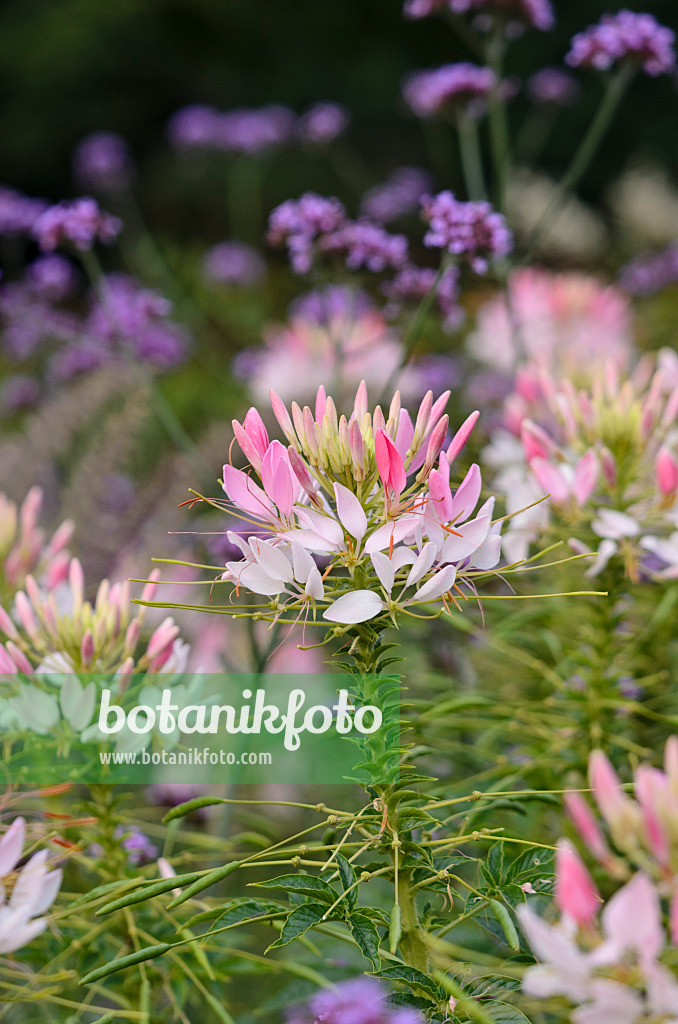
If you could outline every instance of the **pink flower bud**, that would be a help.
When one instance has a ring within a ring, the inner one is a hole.
[[[91,630],[88,629],[82,637],[81,646],[81,661],[83,668],[89,668],[94,654],[94,639]]]
[[[321,425],[326,409],[327,398],[326,391],[323,385],[319,385],[316,395],[315,408],[315,418],[316,424]]]
[[[632,803],[624,793],[618,777],[605,754],[601,751],[592,751],[589,760],[589,779],[595,800],[606,822],[613,828],[621,826],[627,810]]]
[[[25,655],[12,641],[8,641],[5,646],[7,651],[19,672],[29,673],[33,673],[33,667],[28,659]]]
[[[21,624],[30,637],[35,640],[37,636],[37,626],[33,610],[24,592],[17,592],[15,599],[15,603],[17,614]]]
[[[678,487],[678,464],[670,452],[664,446],[658,453],[655,462],[655,473],[657,485],[662,493],[667,496],[674,495]]]
[[[472,433],[480,414],[479,411],[473,411],[457,431],[447,449],[446,453],[448,461],[451,464],[465,446]]]
[[[581,926],[591,926],[597,915],[601,901],[593,880],[574,847],[566,840],[559,840],[556,852],[556,868],[555,901],[561,912],[571,918]]]
[[[594,816],[587,803],[579,792],[566,792],[564,796],[564,802],[568,813],[582,840],[593,855],[602,863],[607,862],[611,855],[602,833]]]
[[[9,639],[16,639],[18,635],[16,628],[10,617],[3,607],[0,605],[0,629]]]
[[[297,438],[294,431],[293,425],[286,407],[284,403],[275,392],[272,388],[270,391],[270,400],[273,411],[277,421],[290,444],[297,444]]]
[[[610,486],[614,486],[617,480],[617,463],[611,451],[607,448],[603,448],[599,454],[602,471],[606,481]]]
[[[66,520],[58,527],[45,551],[45,558],[52,558],[63,550],[70,541],[74,530],[75,525],[72,520]]]

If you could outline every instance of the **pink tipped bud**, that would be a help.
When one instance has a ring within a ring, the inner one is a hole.
[[[593,880],[574,847],[566,840],[559,840],[556,851],[556,868],[555,901],[560,911],[582,926],[591,926],[595,920],[601,901]]]
[[[439,421],[430,436],[424,463],[417,476],[417,482],[422,482],[426,480],[431,472],[440,453],[447,433],[449,423],[449,419],[446,414]]]
[[[140,624],[138,619],[133,619],[130,623],[126,631],[124,648],[125,652],[133,653],[138,642],[140,631]]]
[[[396,500],[406,485],[406,475],[403,463],[392,440],[383,429],[378,429],[375,435],[375,457],[379,474],[386,491],[392,491]]]
[[[45,578],[45,585],[48,590],[54,590],[60,583],[65,582],[68,576],[70,557],[65,550],[60,552],[50,561]]]
[[[33,610],[25,593],[17,592],[15,599],[15,603],[17,614],[21,624],[30,637],[35,640],[37,636],[37,626]]]
[[[315,405],[315,418],[316,424],[321,425],[326,410],[327,398],[326,391],[323,385],[320,385],[317,391]]]
[[[480,414],[479,411],[474,411],[464,422],[457,431],[446,451],[448,462],[451,464],[465,446],[472,433]]]
[[[125,659],[116,673],[116,678],[118,682],[116,693],[120,697],[127,689],[132,681],[134,670],[134,659],[130,656]]]
[[[354,471],[361,473],[360,479],[362,479],[364,471],[364,443],[358,420],[352,419],[349,424],[349,442]]]
[[[418,448],[425,436],[430,418],[433,405],[433,393],[429,390],[422,401],[416,419],[413,446]]]
[[[180,630],[171,617],[167,617],[157,628],[150,638],[146,653],[146,657],[149,661],[155,659],[173,645],[174,641],[179,634]]]
[[[0,630],[4,635],[10,639],[16,639],[18,635],[15,625],[9,615],[1,605],[0,608]]]
[[[297,440],[292,422],[286,407],[283,402],[272,388],[270,391],[270,402],[276,419],[289,443],[296,444]]]
[[[91,630],[88,629],[82,637],[81,646],[81,661],[83,668],[89,668],[91,664],[95,649],[93,636]]]
[[[362,380],[357,390],[354,405],[353,416],[360,424],[368,410],[368,395],[365,380]]]
[[[636,798],[641,808],[645,830],[645,840],[647,847],[655,859],[663,866],[667,866],[670,854],[669,839],[662,819],[667,816],[669,803],[668,792],[669,785],[667,777],[663,772],[648,766],[640,766],[635,773],[634,788]]]
[[[16,665],[3,645],[0,643],[0,673],[4,673],[15,674],[18,670]]]
[[[605,447],[599,452],[600,463],[604,478],[609,486],[615,486],[617,479],[617,464],[614,456],[610,450]]]
[[[148,580],[143,588],[140,601],[144,602],[151,601],[153,598],[157,589],[157,582],[160,576],[160,571],[156,569],[151,572]]]
[[[38,486],[33,486],[29,491],[20,508],[20,519],[22,536],[27,537],[35,528],[37,520],[42,504],[43,494],[42,489]]]
[[[655,473],[657,485],[662,493],[667,496],[675,494],[678,487],[678,464],[672,455],[667,449],[662,447],[657,455],[655,463]]]
[[[71,540],[75,526],[73,520],[66,520],[58,527],[45,551],[46,558],[51,558],[62,551]]]
[[[531,420],[527,419],[522,422],[520,429],[521,439],[526,460],[529,462],[534,458],[538,458],[547,459],[555,453],[555,444],[545,431]]]
[[[613,828],[623,826],[623,821],[627,810],[631,802],[624,792],[618,777],[607,757],[602,751],[592,751],[589,760],[589,779],[595,800],[606,822]]]
[[[608,862],[611,855],[602,833],[594,816],[589,806],[580,793],[576,792],[569,792],[564,795],[566,809],[580,837],[592,854],[602,863]]]
[[[12,641],[8,641],[5,646],[7,651],[19,672],[28,673],[33,673],[33,667],[26,656]]]

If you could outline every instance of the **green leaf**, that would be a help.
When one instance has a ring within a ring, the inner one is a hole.
[[[231,900],[221,906],[209,909],[193,916],[184,927],[189,929],[200,923],[208,921],[214,922],[214,928],[217,924],[221,927],[235,925],[241,921],[286,912],[289,908],[281,903],[273,901],[246,897]]]
[[[522,854],[509,864],[506,870],[506,881],[530,880],[536,877],[550,877],[553,872],[553,851],[541,849],[532,849]]]
[[[483,1009],[491,1018],[495,1024],[530,1024],[529,1020],[522,1011],[507,1003],[500,1001],[494,1001],[483,1004]]]
[[[291,912],[286,920],[280,937],[268,947],[267,951],[285,945],[305,932],[322,920],[328,909],[326,904],[309,902],[301,905]]]
[[[375,977],[396,981],[401,981],[421,989],[429,994],[436,1003],[446,996],[444,991],[433,978],[415,968],[402,964],[387,967],[373,973]]]
[[[486,999],[507,992],[519,991],[521,987],[521,983],[518,979],[502,976],[491,976],[489,977],[483,977],[466,984],[465,989],[476,999],[482,998]]]
[[[491,879],[495,881],[498,885],[501,883],[503,872],[503,863],[504,859],[503,844],[497,843],[489,849],[486,865],[488,871]]]
[[[365,957],[371,962],[374,969],[378,971],[380,964],[379,948],[380,944],[379,934],[373,922],[365,915],[361,913],[353,913],[349,919],[349,924],[352,935]]]
[[[279,889],[315,899],[321,900],[331,905],[338,899],[339,895],[335,889],[322,879],[314,876],[303,874],[287,874],[261,882],[249,884],[259,887]]]
[[[172,948],[172,944],[164,943],[143,948],[128,955],[105,964],[91,972],[79,981],[80,985],[88,984],[129,967],[161,956]]]
[[[335,857],[342,887],[345,892],[350,889],[346,898],[347,904],[351,910],[356,905],[358,894],[358,886],[356,885],[357,877],[353,867],[344,856],[338,853]]]

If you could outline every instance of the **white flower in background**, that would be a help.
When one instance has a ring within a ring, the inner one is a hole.
[[[20,817],[15,819],[0,841],[0,954],[12,953],[26,945],[46,928],[47,920],[43,915],[54,901],[61,885],[62,873],[60,869],[51,870],[47,862],[48,850],[42,850],[35,853],[17,874],[16,867],[22,856],[25,838],[25,820]]]

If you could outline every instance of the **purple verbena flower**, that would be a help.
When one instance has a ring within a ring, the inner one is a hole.
[[[110,355],[102,346],[88,340],[84,340],[70,345],[59,350],[51,359],[49,365],[49,375],[54,381],[59,382],[67,381],[82,374],[96,371],[111,361]]]
[[[276,246],[286,245],[293,270],[299,274],[307,273],[311,268],[318,237],[336,231],[346,223],[345,209],[337,198],[326,198],[308,191],[297,200],[287,200],[273,210],[270,216],[267,237],[269,244]]]
[[[404,235],[388,233],[384,228],[364,218],[354,222],[348,222],[336,231],[321,238],[319,245],[323,251],[334,253],[346,253],[346,267],[352,270],[364,268],[373,272],[380,272],[389,268],[398,269],[406,264],[408,256],[408,242]]]
[[[678,282],[678,242],[675,242],[659,252],[642,254],[622,268],[619,277],[619,285],[632,295],[648,295],[653,294],[670,285]]]
[[[429,224],[429,230],[424,238],[424,244],[429,247],[440,248],[455,256],[465,258],[476,273],[483,274],[487,271],[490,261],[503,258],[511,252],[513,243],[512,235],[503,216],[494,211],[488,202],[461,202],[449,191],[444,191],[432,197],[423,197],[422,206],[424,220]]]
[[[463,112],[474,117],[482,116],[487,106],[487,99],[495,87],[496,79],[492,69],[465,62],[455,64],[445,65],[436,69],[419,72],[410,76],[403,85],[403,95],[408,105],[418,117],[450,116]]]
[[[73,155],[73,168],[76,179],[83,187],[106,191],[116,191],[126,188],[131,182],[133,175],[133,164],[127,143],[121,135],[110,131],[99,131],[87,135],[77,146]]]
[[[0,235],[11,235],[31,233],[36,220],[47,209],[48,204],[41,200],[28,197],[17,191],[4,187],[0,187]]]
[[[266,274],[266,265],[264,259],[253,247],[241,242],[230,241],[222,243],[211,248],[205,255],[202,262],[203,275],[210,281],[215,283],[247,286],[259,283]]]
[[[500,19],[510,27],[511,33],[515,34],[515,26],[535,28],[544,31],[550,30],[555,22],[553,7],[548,0],[406,0],[404,11],[405,16],[412,19],[422,18],[446,10],[456,14],[463,13],[475,13],[483,17],[479,27],[487,28],[486,20]]]
[[[40,297],[52,302],[58,302],[72,295],[78,286],[78,275],[76,269],[67,257],[57,253],[50,253],[39,257],[30,264],[26,271],[26,281],[33,292]]]
[[[437,273],[433,268],[422,268],[407,264],[391,281],[384,283],[383,290],[389,301],[387,316],[398,316],[403,304],[418,304],[435,284]],[[436,301],[439,309],[443,316],[443,328],[447,331],[457,330],[465,315],[458,302],[459,296],[459,272],[457,267],[449,267],[443,274],[438,282],[436,290]]]
[[[218,137],[220,113],[217,109],[206,105],[195,104],[182,108],[173,115],[167,125],[167,133],[170,141],[177,149],[209,148],[215,146]]]
[[[22,361],[30,357],[47,341],[55,341],[67,345],[77,338],[80,326],[79,318],[71,312],[55,308],[51,303],[37,292],[30,282],[11,282],[0,288],[0,321],[3,327],[2,342],[5,351],[12,360]]]
[[[97,202],[88,196],[70,201],[63,201],[45,210],[38,218],[33,226],[33,233],[42,251],[51,251],[66,243],[71,243],[82,252],[92,248],[95,241],[110,243],[115,240],[122,227],[121,221],[101,210]]]
[[[217,148],[227,151],[256,156],[271,148],[289,141],[294,133],[296,119],[292,110],[280,105],[272,105],[257,109],[243,108],[235,109],[221,114],[217,125],[216,142]]]
[[[127,827],[120,825],[115,829],[114,836],[121,839],[121,844],[128,854],[128,862],[135,867],[156,859],[159,853],[158,849],[143,832],[135,826]]]
[[[652,14],[622,10],[614,14],[605,14],[599,21],[574,37],[566,61],[572,67],[590,67],[600,70],[608,70],[616,61],[625,60],[636,62],[648,74],[654,76],[672,72],[676,67],[675,34],[671,29],[659,24]]]
[[[290,303],[289,312],[292,318],[301,318],[324,327],[327,327],[337,320],[358,318],[374,311],[376,306],[367,292],[342,285],[329,285],[322,289],[314,289],[299,296]]]
[[[385,182],[370,189],[365,193],[361,202],[361,213],[372,220],[382,223],[388,223],[418,209],[421,197],[431,189],[433,179],[427,170],[417,167],[402,167],[393,171]]]
[[[343,133],[347,128],[350,122],[350,114],[346,108],[340,104],[329,102],[319,102],[312,106],[302,114],[297,123],[296,134],[303,142],[311,144],[325,144],[332,141]]]
[[[559,68],[546,67],[536,72],[527,81],[527,92],[530,99],[537,104],[551,104],[557,106],[570,106],[576,102],[581,91],[579,84],[568,72]]]
[[[16,374],[5,378],[0,389],[0,406],[4,412],[11,414],[34,405],[39,399],[41,390],[39,381],[34,377],[24,374]]]
[[[380,982],[372,978],[361,977],[340,983],[335,989],[321,991],[312,998],[308,1010],[297,1011],[289,1020],[288,1024],[353,1024],[423,1024],[423,1018],[416,1010],[407,1008],[393,1008],[387,1001],[387,994]]]

